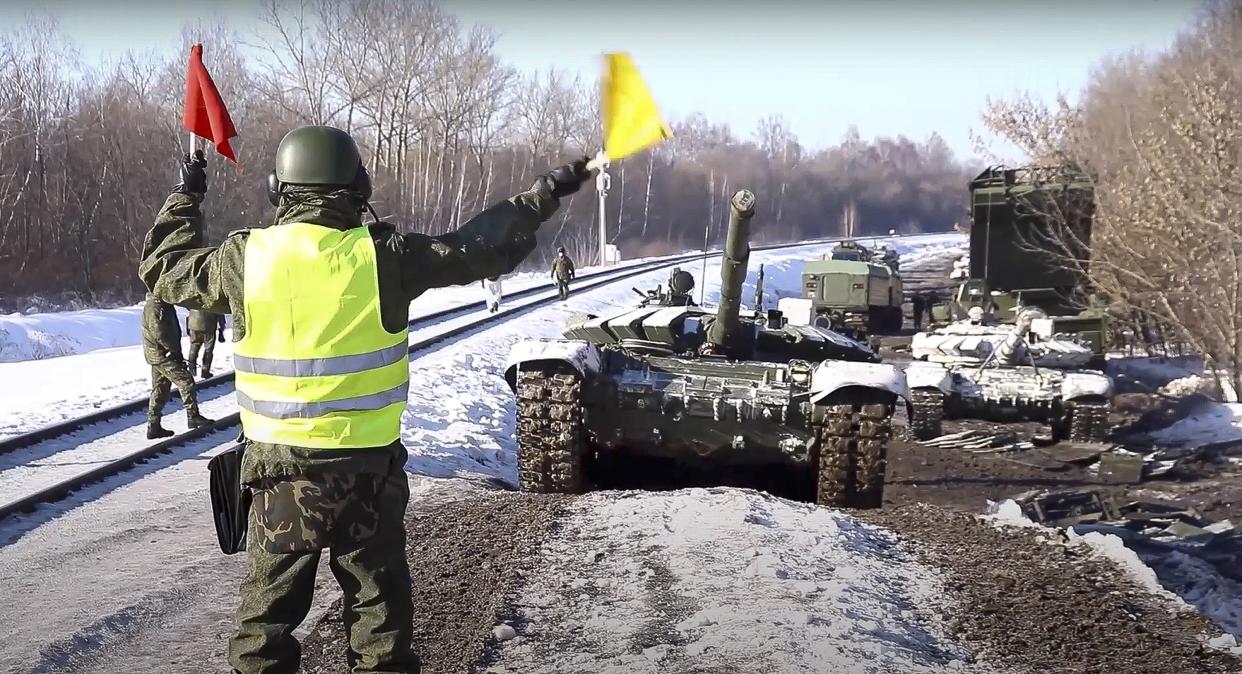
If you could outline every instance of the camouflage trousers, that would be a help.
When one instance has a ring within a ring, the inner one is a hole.
[[[151,389],[148,412],[148,420],[157,420],[161,418],[163,409],[170,397],[172,384],[176,384],[187,414],[198,414],[198,404],[193,379],[184,361],[178,358],[166,360],[160,363],[151,365]]]
[[[206,332],[190,331],[191,340],[188,355],[188,367],[192,371],[196,366],[201,348],[202,356],[201,369],[209,371],[211,368],[216,340],[214,332]]]
[[[566,301],[570,294],[569,287],[569,279],[556,279],[559,299]]]
[[[327,472],[320,475],[290,479],[263,479],[250,485],[253,495],[247,544],[247,569],[241,585],[238,629],[229,644],[229,658],[234,674],[292,674],[299,669],[301,646],[292,634],[309,612],[321,553],[328,549],[329,566],[343,592],[342,611],[348,639],[347,662],[353,674],[418,674],[420,665],[413,651],[413,614],[404,517],[409,498],[408,482],[402,466],[398,464],[386,475]]]

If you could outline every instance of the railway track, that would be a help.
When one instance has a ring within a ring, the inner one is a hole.
[[[0,442],[0,454],[31,453],[30,467],[46,459],[91,443],[135,444],[123,436],[135,434],[145,421],[145,416],[126,423],[113,423],[143,413],[148,399],[140,398],[58,423]],[[0,498],[0,519],[31,510],[40,504],[57,501],[85,486],[123,472],[149,459],[176,449],[208,435],[237,426],[240,415],[235,411],[221,417],[210,425],[182,432],[170,438],[106,459],[87,459],[79,462],[93,466],[80,472]],[[448,323],[450,327],[410,342],[408,350],[411,355],[463,334],[497,323],[557,301],[553,284],[548,283],[521,290],[505,296],[505,307],[495,314],[486,314],[470,320],[452,322],[484,307],[484,302],[466,304],[441,310],[415,318],[409,323],[413,330],[438,323]],[[700,252],[584,274],[576,280],[574,293],[618,282],[638,275],[692,261],[719,256],[718,252],[704,254]],[[228,390],[212,396],[212,401],[227,396],[231,389],[234,373],[230,371],[199,382],[201,392],[229,386]],[[779,244],[753,247],[754,251],[771,250],[818,243],[814,241],[794,244]],[[84,438],[74,438],[93,427],[104,427]],[[25,468],[28,464],[18,463],[9,470]]]

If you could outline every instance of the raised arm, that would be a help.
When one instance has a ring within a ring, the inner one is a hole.
[[[145,238],[139,269],[140,279],[155,296],[166,302],[190,308],[204,309],[221,314],[232,313],[221,269],[231,263],[240,269],[244,234],[231,236],[219,247],[203,247],[201,202],[206,191],[205,161],[200,151],[194,159],[187,157],[182,166],[180,180],[162,207],[152,228]],[[240,284],[240,277],[231,280]],[[240,297],[240,287],[234,296]]]

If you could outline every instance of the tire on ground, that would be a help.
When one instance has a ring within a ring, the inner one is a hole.
[[[526,492],[580,494],[585,490],[584,473],[587,451],[583,426],[581,397],[582,379],[572,367],[563,363],[519,368],[517,384],[517,432],[519,489]]]

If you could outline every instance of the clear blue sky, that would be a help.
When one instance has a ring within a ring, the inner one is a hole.
[[[1074,93],[1084,84],[1092,65],[1110,53],[1163,49],[1194,16],[1196,4],[1188,0],[1054,0],[1015,2],[967,0],[663,0],[444,0],[443,5],[468,22],[487,23],[500,33],[499,50],[508,62],[526,71],[555,66],[595,78],[602,50],[631,51],[665,113],[675,117],[699,110],[713,120],[729,122],[741,136],[749,136],[762,116],[780,111],[806,145],[836,142],[852,123],[864,137],[903,134],[920,139],[937,130],[960,156],[970,154],[970,129],[979,130],[979,113],[987,97],[1006,97],[1026,90],[1050,100],[1060,91]],[[5,0],[0,7],[0,26],[14,24],[30,11],[54,14],[90,62],[137,50],[172,48],[184,24],[227,16],[243,35],[252,30],[259,4],[257,0],[176,1]]]

